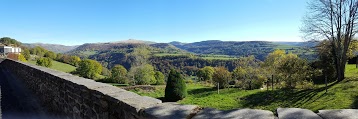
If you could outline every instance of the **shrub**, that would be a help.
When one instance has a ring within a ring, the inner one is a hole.
[[[39,58],[36,63],[36,65],[47,67],[51,67],[52,65],[52,60],[50,58],[46,58],[42,57],[43,58]]]
[[[170,101],[174,102],[182,99],[186,97],[187,96],[187,92],[186,85],[184,81],[184,79],[180,73],[174,70],[171,70],[168,77],[167,84],[165,90],[165,97],[166,101]]]

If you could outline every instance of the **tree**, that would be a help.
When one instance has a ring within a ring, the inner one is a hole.
[[[308,66],[307,61],[300,58],[296,55],[291,53],[287,54],[283,52],[281,51],[283,50],[276,50],[268,55],[267,59],[265,61],[262,65],[264,69],[268,69],[269,68],[271,72],[274,72],[276,80],[276,84],[283,84],[281,85],[287,88],[295,88],[297,83],[298,84],[304,84],[301,82],[305,82],[307,78],[308,79],[310,78],[311,74],[311,69],[309,65]],[[258,72],[262,72],[264,71],[260,71]],[[277,80],[280,79],[280,81]]]
[[[25,59],[24,55],[20,54],[18,56],[18,60],[23,62],[27,62],[26,57]]]
[[[180,73],[174,70],[171,70],[169,74],[165,90],[165,97],[166,101],[175,102],[179,100],[183,99],[187,96],[187,92],[186,85],[184,79]]]
[[[356,25],[358,16],[357,14],[358,2],[357,0],[313,0],[309,5],[309,11],[304,21],[304,26],[301,30],[305,33],[307,38],[313,38],[321,40],[325,39],[329,40],[330,45],[335,67],[338,80],[340,81],[344,79],[345,65],[346,67],[348,49],[353,37],[354,37],[358,30]]]
[[[140,46],[136,48],[135,47],[132,53],[129,54],[133,57],[134,57],[134,61],[132,63],[132,67],[140,66],[143,65],[147,64],[150,52],[146,46]]]
[[[30,55],[30,51],[28,49],[24,49],[22,55],[23,53],[24,58],[27,60],[29,60],[31,56]]]
[[[16,40],[9,37],[2,37],[4,38],[0,38],[0,43],[10,46],[8,45],[15,45],[13,46],[17,47],[21,46],[21,42],[19,42]]]
[[[81,76],[86,78],[90,78],[93,79],[98,78],[98,77],[102,71],[102,65],[98,62],[94,60],[86,59],[84,60],[83,60],[79,63],[79,67],[77,67],[76,72],[77,73]]]
[[[52,60],[50,58],[46,58],[42,57],[40,58],[36,61],[36,65],[47,67],[51,67],[52,65]]]
[[[55,59],[56,58],[56,54],[55,53],[51,51],[47,51],[44,55],[44,57],[47,57],[51,59]]]
[[[306,61],[300,58],[296,55],[291,53],[288,53],[282,60],[282,62],[280,66],[279,64],[278,70],[280,73],[284,78],[283,82],[285,87],[288,88],[295,88],[297,84],[304,82],[305,82],[307,77],[309,76],[310,70],[309,66]]]
[[[215,83],[215,84],[219,83],[219,88],[226,88],[228,86],[229,82],[231,79],[231,75],[229,71],[224,67],[215,67],[215,69],[214,67],[215,71],[213,75],[213,80]]]
[[[352,40],[349,46],[347,54],[347,57],[350,59],[357,56],[358,50],[358,40]]]
[[[117,83],[123,84],[127,84],[128,82],[128,80],[126,76],[127,74],[127,70],[121,65],[117,65],[113,67],[111,71],[111,79]]]
[[[259,67],[260,62],[255,60],[254,56],[248,56],[250,57],[246,57],[240,58],[239,66],[235,68],[232,74],[232,76],[237,82],[236,86],[238,86],[244,89],[254,89],[261,88],[263,84],[263,82],[267,79],[263,72],[266,72]]]
[[[130,71],[129,72],[129,78],[132,78],[135,82],[135,84],[140,85],[144,85],[155,84],[156,82],[156,80],[154,76],[155,72],[154,73],[154,68],[153,66],[149,64],[144,64],[146,65],[143,65],[135,67],[131,67]]]
[[[74,66],[78,66],[79,62],[81,61],[80,57],[76,56],[70,56],[70,58],[68,62],[70,62],[68,63]]]
[[[35,46],[37,47],[32,48],[30,51],[31,54],[39,56],[39,57],[43,57],[44,55],[47,51],[47,50],[39,46]]]
[[[214,72],[215,71],[213,67],[209,66],[205,66],[205,67],[199,70],[197,74],[199,79],[203,80],[204,81],[211,81],[212,80],[212,76]]]
[[[156,71],[155,73],[156,85],[161,85],[165,84],[165,78],[164,80],[165,77],[163,73],[159,71]]]

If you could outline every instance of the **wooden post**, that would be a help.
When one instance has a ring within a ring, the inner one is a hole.
[[[274,90],[274,79],[272,74],[271,82],[272,84],[271,83],[272,87],[272,90]]]
[[[327,81],[327,76],[325,76],[325,80],[326,90],[326,94],[328,92]]]
[[[218,91],[217,91],[219,95],[219,82],[217,85]]]

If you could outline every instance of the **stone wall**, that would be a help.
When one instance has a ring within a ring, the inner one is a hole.
[[[175,103],[163,103],[159,100],[154,98],[139,95],[114,86],[75,76],[70,74],[57,71],[47,68],[6,59],[0,64],[5,70],[9,70],[16,77],[24,82],[28,89],[29,89],[35,94],[42,104],[43,107],[47,109],[51,116],[60,118],[77,119],[150,119],[154,118],[167,119],[201,119],[205,118],[217,119],[221,118],[264,119],[274,119],[276,118],[289,119],[293,118],[298,119],[310,119],[335,118],[358,118],[358,110],[349,109],[343,110],[319,110],[318,114],[306,109],[294,108],[277,108],[277,116],[275,116],[272,111],[252,109],[238,109],[222,111],[210,108],[202,108],[195,105],[183,105]]]
[[[61,72],[38,66],[26,64],[12,60],[6,59],[0,65],[8,70],[19,79],[21,79],[25,84],[38,98],[45,108],[53,115],[59,117],[63,117],[79,119],[79,118],[92,119],[104,119],[127,118],[147,118],[145,112],[144,114],[143,109],[162,103],[160,100],[149,97],[142,96],[107,84],[96,82],[92,80],[83,78],[66,73]]]

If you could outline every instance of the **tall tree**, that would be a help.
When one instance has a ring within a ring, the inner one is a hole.
[[[347,58],[347,52],[350,44],[353,38],[357,32],[357,16],[358,0],[313,0],[309,4],[309,11],[307,15],[304,20],[304,26],[302,30],[306,35],[307,38],[313,38],[322,40],[325,39],[329,40],[332,54],[334,60],[334,64],[336,71],[338,80],[340,81],[344,79],[344,75]]]

